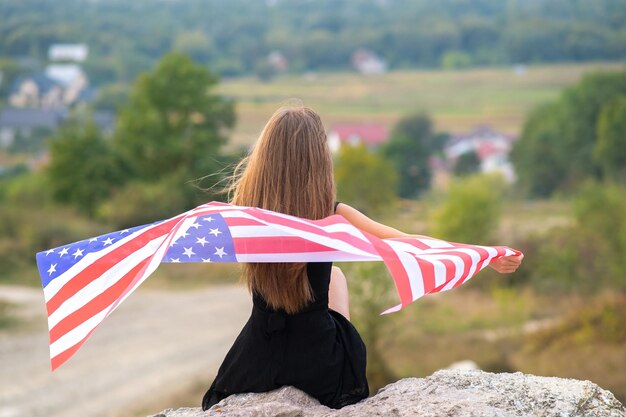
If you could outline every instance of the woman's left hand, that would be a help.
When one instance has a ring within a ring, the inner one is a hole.
[[[513,256],[505,256],[494,260],[488,265],[500,273],[510,273],[515,272],[520,265],[524,256],[523,254]]]

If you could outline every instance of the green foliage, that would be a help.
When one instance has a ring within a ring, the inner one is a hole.
[[[389,141],[382,149],[382,153],[395,167],[399,175],[399,183],[398,192],[401,197],[408,198],[414,198],[430,187],[431,173],[428,161],[430,156],[442,149],[445,136],[432,133],[432,121],[426,114],[417,114],[403,118],[395,125]]]
[[[476,244],[493,244],[493,238],[497,230],[501,214],[501,201],[504,185],[502,178],[498,176],[491,176],[478,175],[452,181],[444,202],[434,210],[432,218],[432,234],[436,237],[452,241]]]
[[[621,293],[610,296],[599,297],[583,307],[569,312],[557,325],[528,336],[526,342],[528,348],[535,352],[546,348],[561,349],[569,345],[586,345],[601,342],[620,345],[626,343],[626,295]]]
[[[466,68],[471,67],[472,63],[471,57],[469,54],[459,51],[451,51],[445,53],[442,58],[441,66],[443,69],[450,70],[462,69]]]
[[[566,114],[565,122],[562,127],[562,142],[564,146],[561,151],[568,159],[568,169],[566,179],[570,184],[576,185],[588,177],[597,177],[599,172],[598,165],[594,164],[592,153],[597,140],[598,122],[601,110],[606,104],[621,96],[626,96],[626,71],[615,73],[598,73],[585,76],[579,84],[565,90],[562,99]]]
[[[117,113],[126,103],[128,99],[129,85],[122,83],[113,83],[98,89],[95,99],[91,104],[93,108],[100,109],[109,110]]]
[[[561,131],[564,118],[562,107],[557,103],[550,103],[539,107],[532,111],[524,125],[521,137],[515,144],[512,151],[511,158],[514,163],[520,186],[528,194],[538,197],[547,197],[561,185],[567,170],[567,156],[560,151],[562,139]]]
[[[121,111],[114,141],[115,147],[127,160],[132,162],[133,176],[144,181],[158,181],[173,173],[186,172],[188,180],[197,178],[217,170],[216,161],[220,147],[226,142],[224,131],[234,125],[233,105],[217,95],[211,94],[209,90],[215,87],[218,79],[203,67],[195,64],[185,55],[173,53],[164,57],[152,72],[141,75],[133,87],[128,104]]]
[[[574,210],[577,222],[576,228],[582,232],[586,238],[595,243],[597,247],[598,256],[592,259],[599,273],[604,270],[606,276],[612,284],[626,289],[626,276],[624,272],[626,268],[626,259],[623,255],[626,251],[626,187],[620,185],[587,183],[574,201]]]
[[[612,74],[600,73],[588,75],[578,84],[566,90],[558,102],[542,106],[532,113],[524,126],[521,138],[515,145],[512,156],[522,186],[533,196],[548,196],[557,190],[570,191],[587,178],[599,178],[600,166],[610,170],[623,159],[623,146],[619,147],[621,138],[616,139],[615,135],[620,135],[613,129],[619,129],[624,120],[619,118],[623,110],[609,107],[603,119],[603,128],[599,127],[600,115],[604,108],[618,98],[626,95],[626,72]],[[600,139],[599,132],[605,137]]]
[[[626,95],[619,97],[603,106],[600,113],[597,130],[597,141],[593,150],[593,155],[594,159],[602,169],[605,177],[614,180],[626,183]]]
[[[206,33],[200,30],[195,30],[191,31],[183,32],[177,36],[173,46],[174,50],[185,54],[192,58],[195,62],[204,63],[208,63],[212,57],[216,52],[214,49],[213,41]]]
[[[168,218],[178,214],[188,209],[188,200],[185,195],[184,182],[180,176],[173,175],[156,182],[133,181],[117,191],[99,207],[98,216],[113,224],[117,228],[129,228],[134,226]]]
[[[366,47],[383,56],[391,67],[435,67],[454,61],[455,66],[471,57],[471,64],[507,64],[517,62],[546,62],[594,60],[619,60],[626,56],[624,0],[598,0],[590,3],[561,0],[530,2],[523,0],[483,0],[469,3],[456,0],[398,0],[391,2],[321,0],[305,4],[299,1],[266,2],[251,0],[162,2],[156,8],[152,1],[136,0],[131,5],[123,0],[86,2],[79,0],[25,0],[0,2],[0,56],[30,56],[43,62],[50,44],[80,40],[90,46],[90,56],[86,64],[90,79],[98,85],[114,81],[130,81],[172,49],[187,53],[199,62],[220,70],[220,75],[252,74],[259,59],[272,50],[282,50],[295,71],[308,70],[349,69],[351,55],[357,48]]]
[[[454,166],[454,174],[458,176],[464,176],[478,173],[480,169],[480,160],[476,152],[472,151],[464,153],[460,155]]]
[[[24,205],[36,207],[37,206],[44,206],[52,202],[52,197],[51,191],[46,178],[41,172],[31,173],[25,171],[13,178],[8,179],[0,183],[0,202],[16,206]]]
[[[523,270],[525,277],[535,288],[549,292],[574,291],[589,294],[604,288],[626,290],[626,277],[623,272],[626,268],[626,260],[623,255],[626,251],[626,188],[621,185],[588,182],[576,196],[574,200],[575,221],[572,225],[549,229],[544,232],[530,237],[518,248],[526,254]]]
[[[348,281],[350,296],[350,310],[351,320],[359,332],[367,348],[367,376],[371,387],[381,387],[394,380],[394,375],[387,362],[384,354],[393,342],[394,328],[394,323],[389,316],[380,316],[382,312],[398,303],[398,299],[395,291],[393,282],[383,262],[367,262],[365,263],[357,263],[343,264],[342,269]]]
[[[10,59],[4,58],[0,58],[0,98],[7,96],[13,84],[16,80],[21,71],[21,67],[17,62]]]
[[[106,232],[102,227],[90,222],[74,210],[52,205],[47,179],[39,174],[25,174],[0,185],[0,264],[2,268],[0,282],[9,282],[23,285],[39,283],[35,263],[35,256],[37,252]]]
[[[72,205],[91,217],[99,203],[111,194],[112,189],[126,181],[128,169],[112,149],[109,142],[102,138],[94,123],[81,124],[74,122],[69,122],[59,130],[50,142],[50,163],[47,169],[51,189],[53,196],[56,201]]]
[[[351,205],[360,210],[364,211],[373,216],[379,216],[388,211],[396,199],[395,191],[397,180],[397,176],[392,165],[380,156],[369,152],[363,144],[358,146],[343,146],[340,150],[335,166],[335,178],[337,186],[337,199]]]

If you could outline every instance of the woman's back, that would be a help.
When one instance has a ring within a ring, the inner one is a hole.
[[[304,391],[329,407],[337,408],[358,402],[369,394],[365,373],[366,357],[365,347],[356,330],[348,320],[340,314],[328,308],[328,292],[332,263],[308,263],[306,269],[314,298],[308,306],[296,314],[288,314],[281,310],[275,310],[269,307],[261,295],[254,294],[251,316],[227,355],[213,384],[203,399],[204,410],[231,394],[245,392],[266,392],[288,384]]]
[[[244,265],[243,274],[254,300],[251,316],[228,353],[213,384],[203,399],[204,410],[232,393],[269,391],[285,385],[292,385],[319,399],[322,404],[337,408],[359,401],[369,395],[365,374],[365,347],[356,330],[346,317],[328,308],[332,263],[255,263]],[[280,109],[270,118],[252,151],[237,168],[232,189],[232,202],[237,205],[257,207],[308,219],[321,219],[334,213],[335,192],[332,161],[322,121],[314,111],[305,107]]]

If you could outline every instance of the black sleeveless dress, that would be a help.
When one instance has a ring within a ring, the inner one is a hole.
[[[204,411],[229,395],[247,392],[267,392],[289,384],[307,393],[329,407],[338,408],[355,403],[367,397],[369,393],[365,372],[366,364],[366,353],[364,343],[354,327],[343,315],[328,308],[328,293],[332,263],[308,263],[307,274],[314,293],[314,300],[305,310],[292,315],[270,309],[262,297],[253,294],[253,306],[251,316],[226,356],[213,383],[201,402]]]

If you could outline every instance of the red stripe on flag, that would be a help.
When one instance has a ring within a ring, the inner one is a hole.
[[[329,237],[340,240],[368,253],[375,254],[372,250],[371,244],[348,233],[340,231],[336,232],[329,232],[318,227],[280,216],[274,215],[258,209],[250,209],[253,215],[264,221],[292,228],[292,229],[299,230],[316,234],[320,236]],[[308,220],[316,225],[325,226],[340,224],[347,224],[345,220],[340,216],[332,216],[322,220]],[[341,222],[337,220],[343,220]]]
[[[266,224],[257,220],[247,218],[243,217],[224,217],[225,221],[229,227],[238,226],[263,226],[267,227]]]
[[[51,367],[52,371],[56,370],[57,368],[65,362],[79,349],[89,336],[91,333],[88,335],[79,342],[73,346],[56,356],[51,358]]]
[[[436,283],[435,276],[434,267],[432,263],[420,258],[416,257],[417,262],[421,272],[424,289],[424,294],[427,294],[432,291],[435,287]]]
[[[50,331],[50,343],[53,343],[65,334],[105,309],[115,302],[123,293],[143,267],[149,260],[149,258],[144,260],[130,271],[119,279],[115,284],[80,308],[76,310],[55,325]]]
[[[87,285],[94,280],[98,278],[113,266],[123,261],[129,255],[145,246],[147,242],[168,233],[171,229],[180,219],[173,219],[159,225],[148,231],[130,240],[126,243],[107,254],[99,258],[67,282],[46,304],[48,315],[50,315],[60,307],[64,301],[70,298]]]
[[[417,248],[417,249],[424,250],[431,249],[431,247],[424,243],[420,240],[417,238],[391,238],[390,240],[401,242],[408,244]]]
[[[293,236],[273,236],[271,237],[255,237],[233,238],[235,252],[237,255],[252,254],[270,254],[293,253],[323,252],[328,251],[334,251],[334,249]]]
[[[440,259],[439,262],[440,262],[444,265],[445,271],[445,282],[448,282],[452,280],[455,276],[456,269],[456,265],[452,260],[446,259]]]
[[[401,301],[402,306],[406,306],[412,302],[412,292],[408,275],[404,266],[393,248],[383,240],[371,234],[364,232],[364,234],[374,246],[382,258],[391,274]]]

